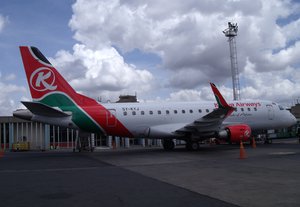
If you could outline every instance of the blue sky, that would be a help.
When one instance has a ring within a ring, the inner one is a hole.
[[[72,15],[72,10],[71,6],[74,1],[72,0],[57,1],[45,0],[41,1],[37,0],[26,1],[18,0],[4,0],[0,2],[0,14],[7,18],[7,24],[0,35],[0,42],[1,50],[3,51],[0,57],[0,66],[2,75],[7,75],[13,72],[22,71],[22,63],[20,58],[18,46],[23,45],[34,45],[43,48],[48,48],[43,52],[48,56],[53,56],[59,49],[63,48],[70,50],[75,42],[72,38],[72,32],[68,26],[68,22]]]
[[[222,0],[222,2],[213,0],[209,1],[188,0],[184,3],[178,0],[171,1],[111,0],[66,0],[60,1],[42,0],[1,0],[0,5],[0,75],[1,92],[0,99],[0,115],[8,115],[17,108],[22,107],[19,101],[31,99],[29,93],[18,48],[19,45],[33,45],[38,47],[67,79],[75,89],[94,98],[100,97],[104,100],[116,100],[120,94],[133,94],[137,92],[140,101],[196,101],[213,99],[208,82],[215,82],[228,100],[232,99],[231,78],[228,43],[222,32],[227,26],[228,21],[237,22],[239,26],[237,45],[241,85],[241,95],[243,99],[267,99],[276,101],[285,105],[289,105],[300,96],[300,62],[299,58],[300,46],[300,7],[298,1],[263,0],[243,1]]]

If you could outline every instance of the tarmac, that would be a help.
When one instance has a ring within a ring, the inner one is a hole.
[[[258,144],[255,149],[245,144],[245,159],[240,159],[240,152],[239,145],[202,145],[200,150],[192,152],[186,150],[181,146],[172,151],[165,151],[161,148],[156,147],[119,149],[101,149],[94,152],[74,153],[70,151],[22,152],[7,152],[0,160],[0,200],[1,206],[107,206],[181,206],[254,206],[300,206],[300,146],[298,139],[275,140],[272,144]]]

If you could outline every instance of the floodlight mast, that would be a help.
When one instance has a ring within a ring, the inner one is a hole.
[[[231,68],[232,76],[233,90],[233,94],[234,100],[240,100],[240,90],[239,75],[237,59],[237,55],[236,42],[235,37],[237,36],[238,28],[237,23],[233,24],[235,23],[228,22],[228,28],[223,31],[223,32],[228,39],[230,50]]]

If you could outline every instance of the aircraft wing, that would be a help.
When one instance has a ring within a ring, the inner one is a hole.
[[[175,131],[175,133],[184,134],[193,134],[204,137],[208,135],[212,135],[217,131],[219,131],[225,118],[227,117],[230,112],[230,110],[228,110],[219,108],[217,109],[216,109],[210,113],[200,118],[189,124],[188,124],[181,128]]]
[[[228,105],[227,103],[219,91],[213,83],[210,83],[215,96],[216,100],[218,104],[218,108],[191,123],[190,123],[179,129],[174,132],[177,134],[191,134],[203,137],[211,136],[215,134],[215,132],[219,131],[222,126],[222,124],[226,117],[227,117],[236,109],[233,107]]]

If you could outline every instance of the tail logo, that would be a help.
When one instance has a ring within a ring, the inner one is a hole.
[[[30,84],[33,89],[37,91],[55,90],[57,87],[57,85],[55,85],[55,76],[54,72],[50,69],[46,67],[41,67],[37,69],[31,74],[30,80]]]

